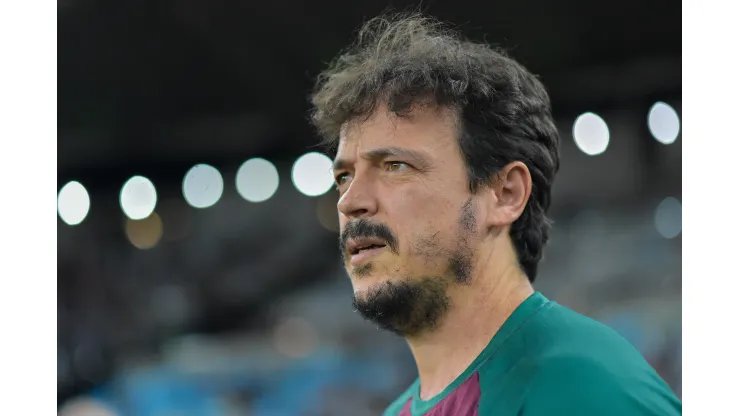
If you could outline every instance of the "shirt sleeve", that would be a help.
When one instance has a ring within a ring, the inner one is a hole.
[[[603,363],[580,357],[562,357],[546,361],[535,374],[527,392],[520,416],[566,416],[619,416],[625,415],[644,416],[668,416],[681,415],[682,409],[681,403],[666,384],[656,374],[646,371],[642,374],[627,377],[618,374]]]

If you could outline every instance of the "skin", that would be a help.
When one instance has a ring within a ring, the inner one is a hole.
[[[457,140],[458,133],[455,113],[442,108],[418,107],[408,117],[397,117],[381,105],[369,119],[345,125],[341,132],[335,163],[335,174],[340,195],[338,209],[341,234],[340,245],[348,273],[353,286],[355,304],[362,315],[405,337],[415,358],[421,381],[421,398],[428,399],[439,393],[468,367],[518,305],[534,292],[530,283],[519,267],[509,235],[509,227],[522,213],[531,192],[531,177],[524,163],[513,161],[500,170],[492,186],[482,186],[475,194],[470,192],[466,168]],[[350,237],[383,237],[389,246],[361,264],[352,265],[345,245]]]

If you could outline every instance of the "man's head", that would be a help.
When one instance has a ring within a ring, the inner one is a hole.
[[[355,292],[355,306],[367,318],[403,335],[412,336],[434,328],[451,305],[450,291],[456,286],[471,284],[479,267],[492,261],[516,264],[532,282],[550,231],[546,212],[550,203],[550,188],[559,164],[558,135],[551,116],[549,98],[541,83],[516,62],[484,45],[467,42],[430,19],[413,15],[377,18],[364,25],[355,44],[332,64],[319,78],[313,98],[313,120],[326,142],[336,150],[335,171],[339,193],[340,245]]]

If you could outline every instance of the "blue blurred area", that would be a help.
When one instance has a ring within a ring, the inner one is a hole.
[[[267,311],[257,316],[260,324],[223,333],[201,334],[186,331],[168,334],[156,350],[131,350],[123,355],[111,376],[89,394],[114,409],[114,415],[159,416],[163,414],[194,415],[376,415],[417,377],[414,362],[403,339],[376,328],[351,310],[351,286],[340,266],[322,277],[315,283],[273,298]],[[647,216],[601,210],[598,228],[591,218],[584,227],[583,216],[558,221],[536,288],[552,299],[611,327],[636,347],[680,397],[681,391],[681,286],[680,241],[661,238],[652,228]],[[177,313],[187,313],[189,298],[178,295],[181,288],[153,291],[150,306],[140,315],[143,323],[161,322],[154,329],[166,331]],[[96,363],[90,360],[96,344],[87,342],[90,346],[60,355],[60,369],[69,372],[71,368],[83,369]],[[86,339],[99,340],[91,330]],[[171,319],[160,320],[158,313]],[[63,357],[73,356],[69,364]]]
[[[351,316],[344,324],[344,332],[353,327],[343,345],[328,346],[327,340],[301,358],[289,357],[280,352],[281,345],[268,334],[256,334],[250,338],[230,338],[215,336],[186,337],[164,349],[159,361],[119,372],[114,378],[92,391],[91,396],[107,405],[120,415],[157,416],[168,414],[200,416],[256,415],[261,416],[304,415],[379,414],[386,405],[416,377],[413,361],[402,340],[379,331]],[[603,304],[589,312],[631,342],[680,395],[680,304],[669,296],[607,307]],[[294,301],[286,300],[283,313],[290,316],[296,311],[306,310],[306,322],[316,323],[313,329],[320,333],[326,329],[318,317],[325,313],[327,306],[322,297],[330,297],[344,285],[323,286],[303,294]],[[297,345],[307,342],[297,335],[289,340]]]
[[[385,357],[380,356],[372,357],[353,356],[336,351],[323,350],[313,354],[269,375],[256,375],[238,371],[194,374],[168,366],[152,367],[121,375],[91,392],[93,397],[121,414],[143,416],[156,416],[164,414],[175,414],[195,416],[221,416],[230,413],[224,397],[249,394],[252,398],[248,403],[232,404],[232,411],[247,412],[251,415],[270,416],[305,414],[320,414],[325,404],[327,392],[343,390],[357,390],[369,395],[387,396],[393,394],[401,375],[399,368]]]

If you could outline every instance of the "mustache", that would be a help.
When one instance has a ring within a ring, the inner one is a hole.
[[[358,238],[362,237],[373,238],[378,238],[384,241],[393,254],[399,254],[398,249],[398,240],[395,236],[390,228],[384,224],[372,222],[366,219],[360,219],[347,223],[339,238],[339,246],[342,254],[346,253],[347,247],[347,241],[351,238]]]

